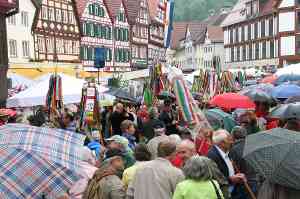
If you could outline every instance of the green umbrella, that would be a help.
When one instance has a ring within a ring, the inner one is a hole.
[[[209,123],[210,123],[214,130],[216,130],[222,128],[226,129],[229,132],[231,132],[232,128],[237,125],[235,121],[231,115],[219,109],[210,109],[205,111],[205,114],[207,118]]]
[[[171,99],[175,99],[175,95],[168,91],[164,91],[160,92],[160,93],[157,97],[157,98],[162,100]]]
[[[279,128],[275,128],[267,131],[262,132],[247,136],[245,143],[244,151],[243,156],[246,161],[259,173],[267,179],[272,182],[284,186],[300,190],[300,146],[300,134],[297,132]]]

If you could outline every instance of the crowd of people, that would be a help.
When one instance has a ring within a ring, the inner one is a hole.
[[[256,110],[251,111],[247,110],[233,114],[237,124],[230,132],[222,128],[216,130],[195,124],[186,124],[181,117],[174,101],[170,100],[164,100],[163,104],[149,108],[143,105],[139,107],[117,103],[112,107],[106,107],[102,110],[101,119],[102,131],[104,143],[100,144],[99,136],[93,139],[87,138],[81,155],[83,162],[81,174],[82,178],[68,191],[68,195],[64,195],[60,198],[83,199],[209,199],[253,199],[253,195],[259,199],[274,198],[300,198],[299,191],[273,184],[262,177],[243,158],[243,150],[246,137],[259,131],[276,127],[281,127],[300,132],[300,121],[296,119],[291,119],[287,121],[280,121],[268,118],[268,111],[265,106],[257,104]],[[30,124],[36,126],[54,126],[81,134],[76,127],[78,110],[74,107],[70,108],[66,107],[63,113],[57,117],[56,124],[49,124],[41,108],[28,118]]]

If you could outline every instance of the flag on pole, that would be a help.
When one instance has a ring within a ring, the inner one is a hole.
[[[173,22],[174,14],[175,0],[168,0],[166,4],[166,11],[165,20],[164,24],[165,24],[164,30],[165,32],[164,41],[164,45],[167,49],[170,45],[171,40],[171,36],[173,29]]]

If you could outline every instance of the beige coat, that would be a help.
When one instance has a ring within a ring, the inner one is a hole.
[[[128,198],[141,199],[170,199],[173,195],[177,184],[185,179],[183,173],[180,169],[174,167],[168,160],[161,158],[157,158],[153,160],[146,163],[142,166],[138,168],[132,182],[130,183],[128,188],[127,193]]]

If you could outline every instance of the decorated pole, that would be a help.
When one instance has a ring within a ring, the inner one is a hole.
[[[97,140],[99,140],[102,145],[104,144],[103,136],[102,135],[101,130],[102,130],[101,126],[99,104],[99,96],[98,89],[95,83],[93,82],[89,82],[83,87],[82,92],[82,96],[80,106],[80,114],[79,129],[84,132],[85,132],[90,141]],[[97,135],[95,135],[95,132],[97,132]]]
[[[49,115],[50,120],[53,119],[53,113],[55,116],[57,112],[60,113],[63,108],[63,104],[62,87],[62,79],[59,75],[55,74],[54,74],[50,76],[49,83],[49,87],[46,98],[46,105]]]

